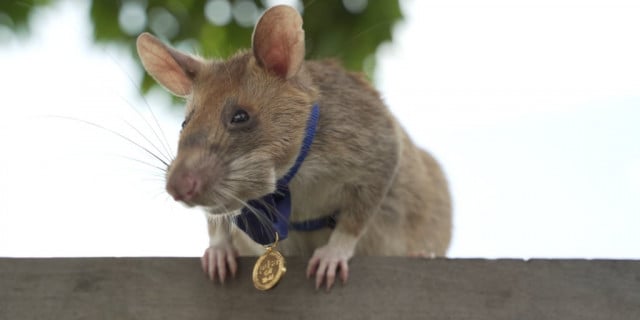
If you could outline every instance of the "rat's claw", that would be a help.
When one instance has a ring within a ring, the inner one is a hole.
[[[317,271],[319,261],[319,257],[315,256],[313,256],[310,260],[307,268],[306,275],[308,279],[312,277],[312,276],[316,274],[316,269]]]
[[[342,282],[343,286],[347,282],[348,278],[349,269],[347,261],[341,261],[340,264],[339,269],[340,267],[340,278]]]
[[[325,274],[325,272],[327,268],[327,262],[323,260],[321,260],[320,262],[319,260],[319,265],[316,271],[315,287],[317,291],[318,290],[322,284]]]
[[[237,269],[237,265],[236,260],[237,254],[234,248],[229,245],[222,245],[218,246],[210,246],[205,252],[201,260],[203,270],[210,280],[215,281],[213,280],[219,279],[221,283],[225,282],[227,275],[227,271],[230,271],[232,276],[235,276]]]
[[[338,262],[336,261],[331,261],[328,266],[327,270],[326,271],[326,288],[328,292],[335,282],[336,273],[338,266]]]
[[[235,275],[236,277],[238,267],[236,259],[237,254],[233,254],[235,255],[227,255],[227,265],[228,265],[231,272],[231,276],[235,278]]]
[[[209,253],[208,255],[208,250],[205,250],[205,252],[201,258],[201,265],[202,269],[205,273],[206,275],[208,272],[208,259]]]
[[[219,277],[221,283],[224,284],[226,277],[227,266],[226,265],[226,255],[224,254],[218,254],[216,261],[218,273],[218,279]]]
[[[309,278],[315,275],[315,286],[318,290],[324,282],[327,292],[331,289],[334,284],[338,274],[344,285],[348,278],[348,261],[351,256],[349,253],[345,253],[338,249],[326,246],[316,249],[313,256],[310,260],[307,269],[307,277]]]

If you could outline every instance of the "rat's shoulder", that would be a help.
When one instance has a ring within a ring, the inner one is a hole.
[[[314,82],[320,87],[321,91],[334,90],[345,90],[354,89],[364,94],[379,98],[379,93],[373,86],[365,74],[360,72],[350,71],[343,67],[342,63],[336,59],[322,59],[320,60],[309,60],[305,61],[305,67],[311,76]]]
[[[313,60],[305,60],[305,66],[314,77],[331,78],[343,78],[341,77],[349,78],[364,82],[368,84],[365,74],[359,72],[355,72],[347,70],[342,64],[340,60],[332,58],[327,59]]]

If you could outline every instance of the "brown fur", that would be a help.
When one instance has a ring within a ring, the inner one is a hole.
[[[362,236],[356,249],[356,254],[381,255],[393,255],[422,254],[443,256],[449,244],[451,225],[451,206],[446,180],[436,161],[428,154],[415,146],[381,101],[377,92],[359,76],[346,72],[333,61],[318,61],[305,64],[320,92],[321,118],[317,135],[310,154],[299,173],[292,183],[292,190],[302,190],[293,194],[293,209],[292,220],[302,220],[331,214],[335,210],[341,210],[338,227],[350,233]],[[291,249],[307,254],[328,241],[327,231],[321,231],[313,243]],[[295,232],[292,236],[293,242],[299,238],[315,238],[311,234]],[[323,195],[323,199],[313,208],[307,204],[316,195]]]
[[[300,45],[301,20],[297,18],[279,25],[282,17],[300,16],[289,8],[278,7],[268,11],[255,28],[253,51],[240,53],[225,61],[207,61],[178,52],[165,46],[148,34],[140,36],[138,47],[145,66],[154,77],[171,91],[187,96],[187,122],[181,134],[178,154],[168,170],[167,187],[170,193],[187,204],[205,206],[212,215],[239,210],[248,201],[274,191],[276,180],[291,168],[300,149],[308,116],[314,102],[320,105],[320,118],[315,139],[308,156],[289,186],[292,192],[292,222],[325,216],[340,211],[336,229],[311,232],[291,232],[289,239],[282,241],[281,248],[288,254],[319,255],[321,259],[337,259],[344,263],[354,254],[444,256],[451,238],[451,206],[447,183],[439,166],[432,156],[416,147],[381,100],[377,91],[360,75],[347,72],[333,60],[302,62],[304,47]],[[211,247],[229,237],[240,254],[257,254],[263,250],[237,229],[213,227],[216,222],[228,224],[228,220],[210,220]],[[230,115],[238,108],[246,110],[252,119],[239,128],[229,124]],[[192,195],[184,196],[194,180],[199,184]],[[331,271],[327,271],[328,287],[332,282]]]

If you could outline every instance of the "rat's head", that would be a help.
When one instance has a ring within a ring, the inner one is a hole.
[[[196,205],[207,207],[213,212],[227,212],[241,208],[244,201],[257,198],[274,191],[277,178],[283,176],[293,164],[298,153],[311,107],[317,95],[303,67],[304,51],[304,36],[301,17],[295,9],[285,6],[277,6],[266,11],[255,26],[251,52],[240,53],[225,61],[208,61],[170,48],[149,34],[141,34],[137,41],[138,52],[145,68],[157,81],[174,94],[187,99],[186,115],[180,136],[177,156],[167,170],[166,189],[175,199],[191,206]]]

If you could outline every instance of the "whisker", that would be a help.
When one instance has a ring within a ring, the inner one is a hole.
[[[146,98],[141,93],[140,95],[142,100],[150,114],[160,134],[158,134],[154,127],[150,124],[146,118],[140,113],[138,109],[131,105],[128,100],[121,96],[121,97],[127,104],[144,122],[149,128],[165,150],[166,154],[171,159],[172,152],[165,134],[161,127],[157,118]],[[131,76],[113,55],[109,51],[103,50],[110,58],[126,76],[133,87],[137,89],[138,92],[142,92],[140,86]]]
[[[221,189],[221,190],[218,191],[225,194],[224,195],[229,197],[239,202],[257,218],[261,225],[271,232],[275,232],[275,231],[270,221],[264,216],[257,211],[257,209],[252,206],[247,202],[240,199],[232,194],[225,191]],[[245,225],[249,225],[245,219]],[[248,232],[252,233],[252,230],[248,230]]]
[[[136,127],[129,122],[125,120],[122,120],[125,124],[133,130],[142,138],[152,146],[158,153],[159,154],[163,156],[167,162],[170,162],[171,156],[170,154],[166,154],[161,151],[153,142],[148,139],[146,135],[145,135]]]
[[[131,157],[123,155],[119,155],[119,157],[142,164],[143,164],[149,167],[160,170],[161,172],[166,173],[167,170],[166,167],[161,167],[143,160],[138,159]],[[163,175],[159,175],[159,177],[164,177],[164,173]]]
[[[158,120],[152,108],[145,97],[141,95],[142,100],[150,114],[154,124],[156,125],[157,129],[160,133],[158,133],[148,121],[136,108],[132,106],[128,103],[128,104],[144,122],[149,128],[152,132],[155,137],[160,143],[165,152],[165,155],[170,159],[172,158],[174,153],[171,150],[168,140],[164,131],[160,125]]]
[[[159,191],[152,196],[155,199],[163,196],[165,197],[165,201],[170,200],[167,195],[165,191],[163,190],[164,191]]]
[[[231,213],[232,213],[224,204],[222,205],[224,212],[226,212],[231,214],[223,215],[222,219],[227,220],[225,221],[227,228],[228,226],[228,232],[231,233],[233,227],[232,224],[233,220],[232,222],[233,215]]]
[[[161,158],[150,150],[137,142],[114,130],[87,120],[66,116],[52,115],[43,117],[56,118],[66,120],[76,121],[87,125],[92,126],[113,134],[131,143],[147,153],[168,167],[170,165],[166,161]]]
[[[268,186],[275,186],[272,183],[263,181],[264,180],[253,179],[245,178],[247,179],[237,178],[227,178],[226,181],[232,182],[251,183],[255,185]]]

